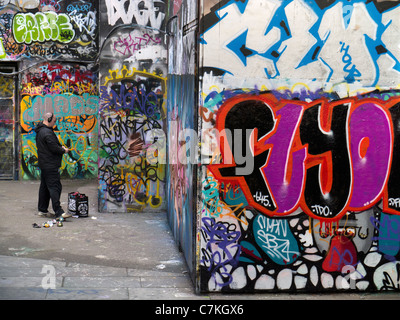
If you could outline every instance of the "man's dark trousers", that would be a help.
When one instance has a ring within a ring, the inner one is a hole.
[[[60,204],[60,200],[62,189],[62,185],[60,179],[60,174],[58,169],[41,169],[41,182],[39,190],[38,210],[47,214],[50,198],[52,202],[52,207],[54,212],[56,216],[60,216],[64,212]]]

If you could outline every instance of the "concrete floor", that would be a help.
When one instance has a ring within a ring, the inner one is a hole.
[[[71,299],[144,300],[164,299],[169,300],[182,299],[201,300],[264,300],[314,300],[400,300],[400,293],[389,293],[286,294],[210,294],[196,295],[182,253],[178,250],[169,227],[165,212],[127,213],[99,213],[97,207],[97,180],[63,180],[62,204],[65,211],[67,207],[67,196],[69,192],[78,191],[89,196],[89,205],[90,209],[88,218],[67,218],[63,227],[33,228],[32,223],[41,224],[49,219],[37,216],[37,198],[39,181],[0,181],[0,299],[35,299],[45,300],[60,299],[67,300]],[[43,268],[46,264],[55,267],[56,281],[56,288],[43,288]]]

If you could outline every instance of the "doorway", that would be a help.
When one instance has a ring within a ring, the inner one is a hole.
[[[0,64],[0,180],[18,180],[18,172],[17,167],[18,163],[17,159],[17,135],[18,123],[16,85],[17,76],[14,74],[17,70],[16,65],[6,64]]]

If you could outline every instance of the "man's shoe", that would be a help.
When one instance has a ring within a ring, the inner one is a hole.
[[[39,211],[38,214],[38,216],[43,217],[51,218],[54,217],[55,214],[52,212],[45,212]]]
[[[60,216],[65,219],[65,218],[69,218],[72,217],[72,214],[71,214],[67,212],[65,213],[64,213]]]
[[[38,216],[43,217],[53,217],[54,215],[54,213],[48,211],[46,212],[38,211]]]
[[[38,216],[43,217],[47,217],[48,212],[46,212],[38,211]]]

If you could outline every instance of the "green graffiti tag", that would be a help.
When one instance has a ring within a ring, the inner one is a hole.
[[[14,16],[12,28],[14,37],[16,42],[29,44],[34,42],[57,41],[63,43],[68,43],[72,41],[75,35],[75,32],[73,28],[68,15],[64,14],[57,14],[53,12],[38,12],[34,14],[30,13],[19,13]]]
[[[1,37],[0,39],[0,59],[4,59],[6,56],[6,54],[3,43],[3,39]]]

